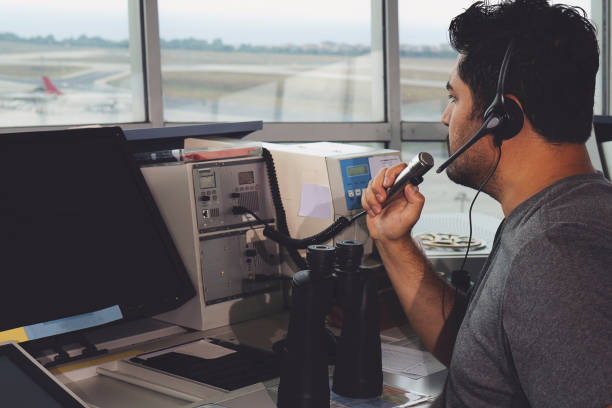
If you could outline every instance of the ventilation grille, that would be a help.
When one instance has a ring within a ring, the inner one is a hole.
[[[249,191],[247,192],[242,192],[239,199],[239,206],[242,206],[252,211],[256,211],[259,210],[259,206],[258,191]]]
[[[219,208],[214,208],[210,210],[210,216],[213,217],[218,217],[220,213],[220,212]]]

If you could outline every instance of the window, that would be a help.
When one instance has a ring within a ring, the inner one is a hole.
[[[399,0],[398,16],[399,20],[400,48],[401,114],[403,121],[426,121],[439,122],[442,113],[447,103],[447,93],[445,86],[449,73],[455,62],[457,54],[449,45],[447,30],[451,19],[474,2],[470,0],[445,0],[436,2],[435,6],[428,0]]]
[[[430,0],[399,0],[400,65],[401,95],[401,115],[403,121],[426,121],[439,122],[441,115],[447,104],[447,94],[445,86],[449,74],[455,62],[457,54],[450,46],[448,38],[448,26],[453,17],[461,13],[472,4],[474,0],[437,0],[434,5]],[[551,3],[562,3],[582,7],[590,16],[591,0],[555,1]]]
[[[138,0],[107,0],[103,2],[83,2],[75,0],[58,0],[51,2],[43,0],[33,0],[26,2],[15,0],[4,0],[2,4],[2,26],[0,36],[0,127],[126,122],[145,121],[143,81],[140,44]]]
[[[456,184],[449,180],[445,172],[436,175],[435,169],[448,158],[446,138],[447,132],[445,127],[439,125],[442,113],[448,101],[445,87],[450,71],[455,63],[457,53],[449,47],[447,30],[451,19],[472,4],[472,0],[442,0],[436,3],[436,7],[431,7],[431,2],[424,0],[399,0],[400,58],[401,82],[401,115],[403,121],[422,122],[437,122],[428,124],[404,123],[402,129],[404,140],[414,139],[416,140],[402,142],[402,159],[407,162],[419,152],[426,151],[434,156],[435,168],[427,174],[420,190],[426,198],[423,214],[466,213],[476,191]],[[481,193],[474,206],[473,213],[482,215],[481,220],[500,219],[504,216],[499,203],[485,193]],[[581,7],[590,15],[591,11],[591,0],[553,1]],[[426,139],[429,141],[416,141],[419,139]]]
[[[163,88],[164,119],[171,122],[264,120],[270,122],[343,122],[384,120],[382,3],[369,0],[313,0],[306,2],[299,0],[269,0],[254,2],[235,0],[216,1],[176,0],[158,0],[159,11]]]

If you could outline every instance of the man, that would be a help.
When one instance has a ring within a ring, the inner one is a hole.
[[[436,404],[446,407],[604,407],[612,402],[612,186],[592,167],[585,144],[591,132],[595,81],[598,64],[598,49],[594,29],[580,9],[548,4],[546,0],[518,0],[494,5],[478,2],[451,21],[450,39],[459,56],[448,80],[449,102],[441,120],[449,130],[449,153],[454,153],[483,125],[483,113],[495,95],[498,74],[508,43],[513,43],[504,95],[518,103],[525,123],[515,136],[497,143],[493,135],[483,137],[452,163],[446,172],[452,181],[477,189],[488,179],[482,190],[501,203],[505,218],[496,235],[490,255],[479,279],[466,296],[456,291],[438,277],[410,235],[425,202],[417,187],[407,185],[403,194],[382,210],[387,191],[405,164],[380,171],[362,197],[363,208],[368,211],[367,224],[409,321],[428,349],[449,368],[445,390]]]

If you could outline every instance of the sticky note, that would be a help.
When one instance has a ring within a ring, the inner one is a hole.
[[[302,183],[301,199],[300,203],[299,216],[308,217],[327,219],[331,219],[332,217],[331,195],[330,190],[327,186],[306,183]]]
[[[13,329],[0,332],[0,342],[12,340],[18,342],[23,342],[28,340],[24,327],[20,327],[22,328]]]

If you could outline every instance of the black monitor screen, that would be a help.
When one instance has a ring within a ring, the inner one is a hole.
[[[0,287],[0,331],[106,309],[120,307],[122,317],[128,319],[161,313],[181,305],[195,293],[186,271],[142,175],[125,149],[126,142],[121,129],[114,127],[0,135],[0,256],[2,279]]]
[[[31,361],[10,343],[0,346],[0,381],[0,407],[34,407],[57,408],[83,408],[84,406],[52,379],[48,373]]]

